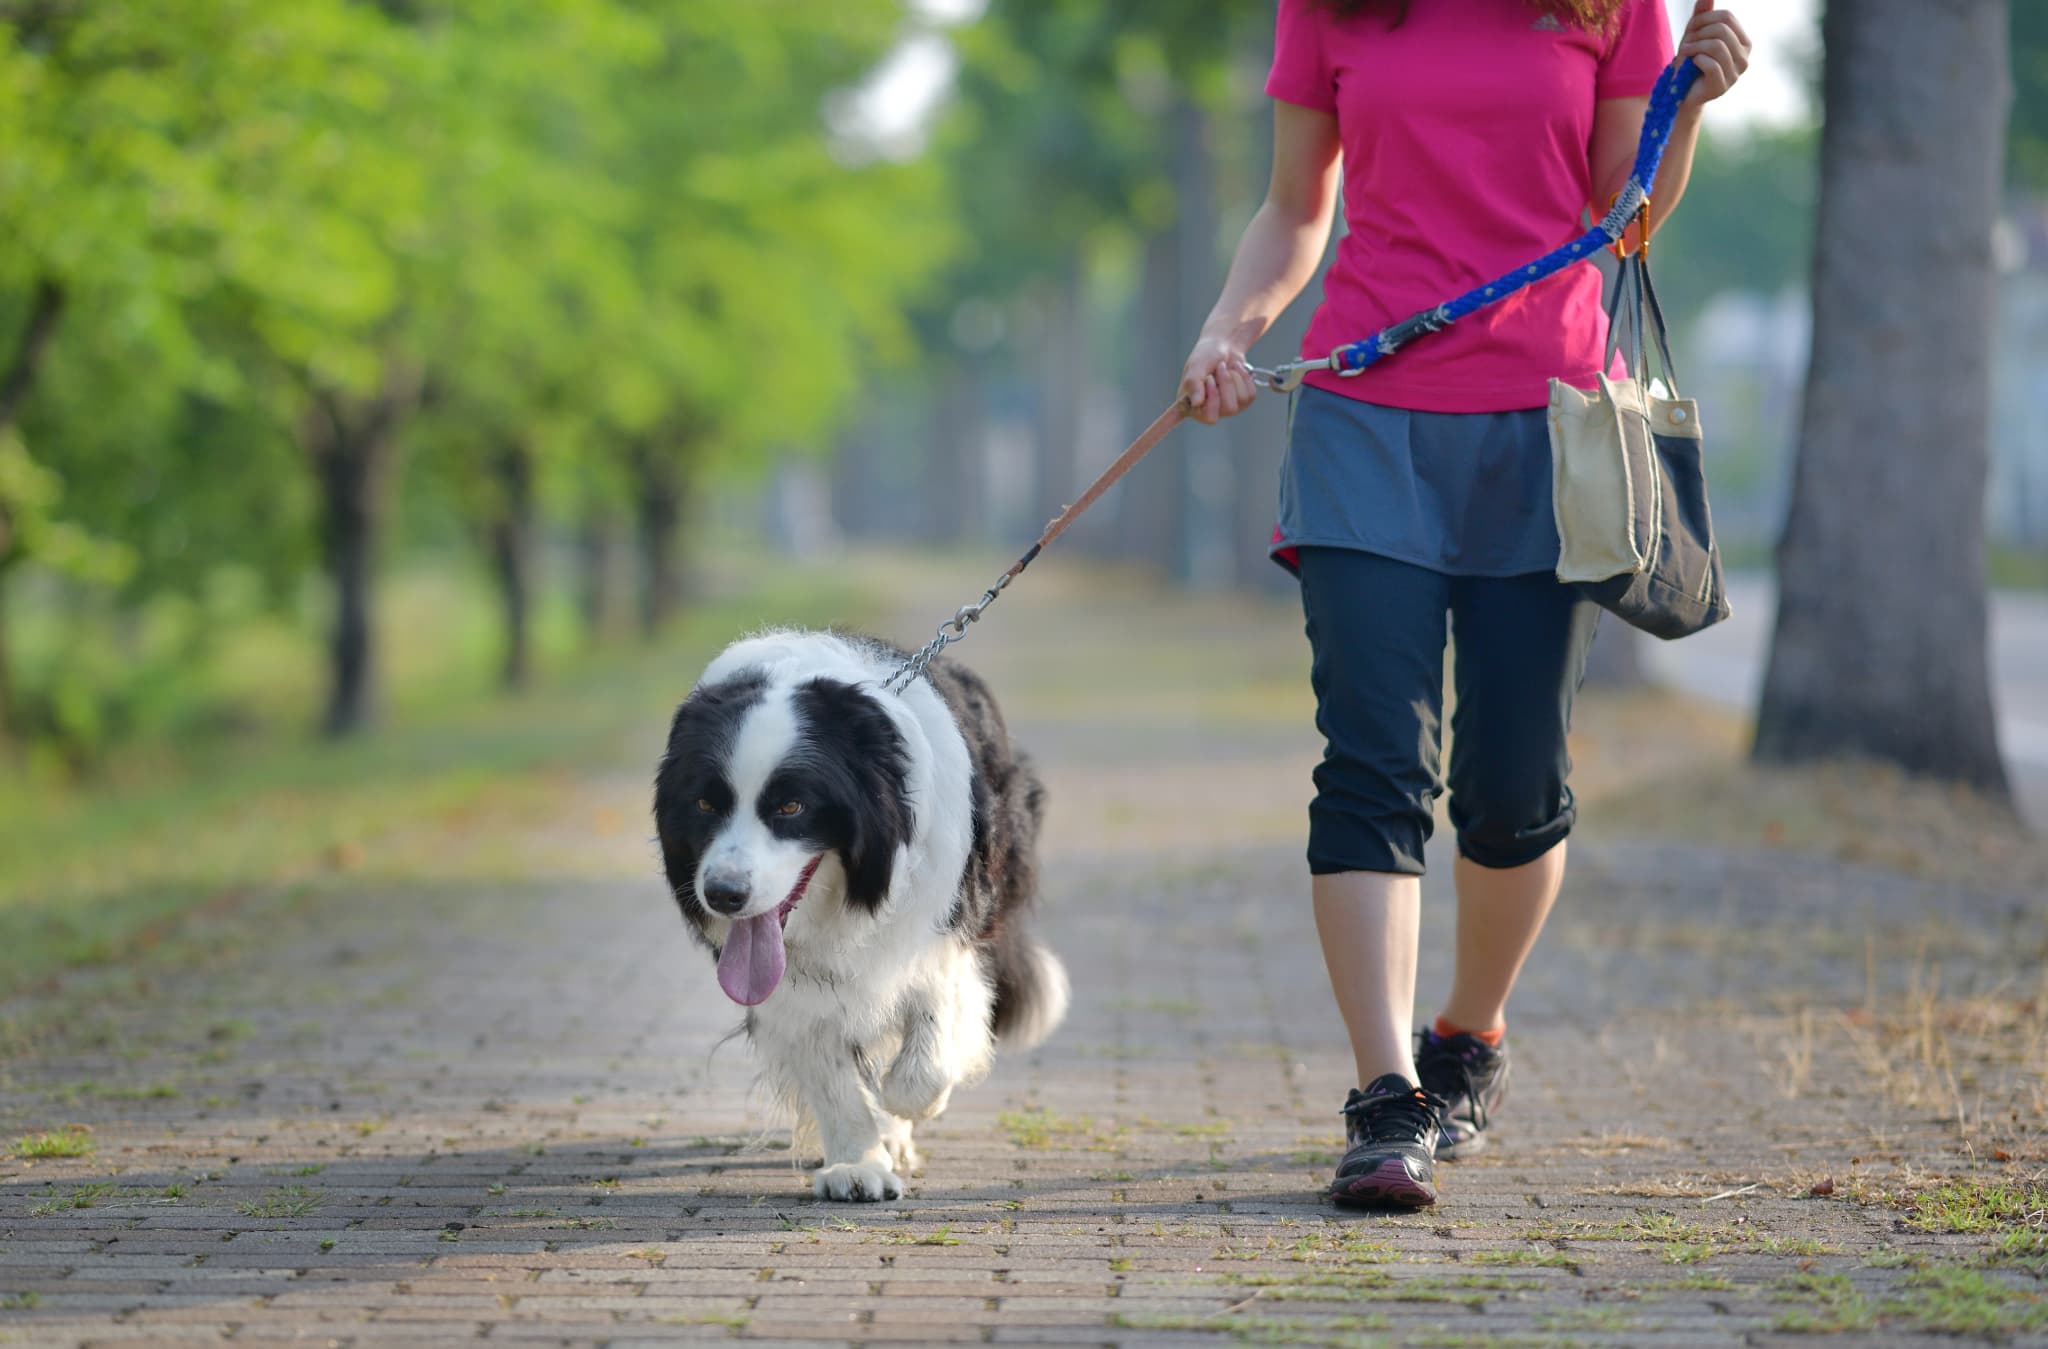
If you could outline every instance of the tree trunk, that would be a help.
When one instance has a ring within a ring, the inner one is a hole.
[[[373,604],[376,556],[386,520],[396,464],[399,427],[415,405],[420,391],[417,376],[394,365],[387,370],[383,389],[361,404],[323,393],[315,396],[304,434],[318,484],[323,563],[334,593],[335,609],[329,643],[330,684],[322,731],[331,738],[344,738],[367,728],[375,718],[376,695]]]
[[[11,650],[9,645],[7,589],[12,570],[0,560],[0,751],[4,751],[12,742],[17,721],[17,704],[12,675]]]
[[[530,454],[521,446],[507,446],[495,458],[492,466],[500,497],[490,528],[490,554],[504,621],[505,643],[500,677],[502,688],[521,691],[530,684],[531,664],[530,626],[533,572],[533,466]]]
[[[1179,345],[1171,381],[1178,383],[1178,361],[1192,345],[1221,287],[1225,268],[1218,241],[1219,198],[1212,119],[1199,103],[1184,97],[1175,102],[1173,140],[1173,175],[1178,214],[1175,235],[1178,249]],[[1179,538],[1172,575],[1188,584],[1205,588],[1228,585],[1233,579],[1232,549],[1233,503],[1237,479],[1225,431],[1196,425],[1187,428],[1167,452],[1181,502]]]
[[[382,513],[374,483],[380,475],[380,449],[338,429],[331,446],[317,455],[316,465],[320,480],[323,559],[334,593],[335,611],[329,640],[330,689],[322,727],[328,736],[338,738],[357,733],[373,720],[373,635],[371,605],[375,549]]]
[[[1826,7],[1825,114],[1813,289],[1814,339],[1791,507],[1778,551],[1781,598],[1758,719],[1754,756],[1768,762],[1864,755],[1892,761],[1911,773],[2007,794],[1990,693],[1984,548],[1994,278],[1991,229],[1998,210],[2008,97],[2008,0],[1865,0]]]
[[[0,375],[0,432],[4,432],[17,420],[38,374],[64,307],[65,294],[61,286],[51,278],[43,277],[36,282],[22,334],[4,375]]]
[[[1194,337],[1181,331],[1179,253],[1174,230],[1168,229],[1147,238],[1143,250],[1143,270],[1137,299],[1135,353],[1127,403],[1126,438],[1134,436],[1175,397],[1182,360]],[[1154,564],[1165,575],[1175,574],[1184,514],[1175,444],[1168,443],[1139,463],[1113,494],[1117,499],[1118,531],[1128,556]]]
[[[943,376],[944,384],[932,399],[929,476],[930,537],[939,543],[956,544],[984,538],[984,414],[981,375],[972,363],[961,362]]]
[[[1087,307],[1080,261],[1074,259],[1046,288],[1045,330],[1041,346],[1042,362],[1037,394],[1035,516],[1041,522],[1053,519],[1079,494],[1083,480],[1081,472],[1081,413],[1088,386],[1087,345]]]
[[[576,537],[578,606],[585,635],[596,640],[610,634],[615,611],[612,533],[612,521],[608,514],[595,510],[588,510],[579,526]]]
[[[652,638],[679,610],[683,592],[679,538],[685,500],[684,469],[673,454],[645,447],[634,456],[637,538],[641,567],[641,615],[643,635]]]
[[[17,421],[36,380],[64,307],[64,290],[53,280],[44,276],[35,286],[22,334],[4,373],[0,373],[0,435],[4,435]],[[0,604],[0,746],[7,743],[17,718],[4,602]],[[0,586],[4,586],[15,557],[14,524],[4,500],[0,500]]]

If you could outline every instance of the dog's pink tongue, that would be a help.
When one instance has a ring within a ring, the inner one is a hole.
[[[735,921],[722,949],[718,965],[718,978],[721,988],[737,1003],[751,1007],[765,1001],[778,985],[785,972],[785,952],[781,919],[775,911]]]

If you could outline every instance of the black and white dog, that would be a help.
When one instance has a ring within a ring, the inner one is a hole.
[[[719,986],[747,1011],[745,1028],[781,1101],[816,1130],[824,1160],[813,1181],[818,1196],[839,1200],[895,1199],[916,1163],[912,1125],[940,1114],[954,1089],[988,1073],[996,1037],[1019,1048],[1038,1044],[1063,1018],[1070,993],[1064,967],[1023,925],[1035,891],[1043,786],[1012,740],[984,683],[949,661],[897,694],[881,687],[904,654],[881,642],[833,633],[777,631],[738,641],[713,661],[675,716],[656,780],[654,811],[667,879],[690,928],[716,957]]]

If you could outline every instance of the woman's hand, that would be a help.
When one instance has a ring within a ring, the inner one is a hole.
[[[1698,0],[1686,28],[1676,56],[1691,59],[1702,74],[1688,95],[1687,103],[1700,104],[1719,98],[1731,89],[1750,64],[1751,41],[1731,11],[1713,8],[1715,0]]]
[[[1249,407],[1256,397],[1256,387],[1251,379],[1246,353],[1237,343],[1227,338],[1203,336],[1196,344],[1185,363],[1180,388],[1181,399],[1191,416],[1204,424],[1212,425]]]

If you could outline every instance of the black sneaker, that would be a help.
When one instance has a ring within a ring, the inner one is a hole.
[[[1491,1113],[1505,1098],[1509,1077],[1509,1061],[1505,1039],[1499,1046],[1490,1046],[1476,1036],[1462,1032],[1446,1038],[1427,1028],[1418,1032],[1415,1060],[1422,1088],[1445,1102],[1435,1158],[1449,1160],[1472,1155],[1484,1149]]]
[[[1363,1092],[1352,1090],[1342,1111],[1346,1119],[1347,1149],[1329,1193],[1336,1203],[1364,1207],[1420,1208],[1433,1204],[1437,1197],[1433,1177],[1433,1155],[1440,1127],[1442,1101],[1394,1073],[1377,1078]]]

